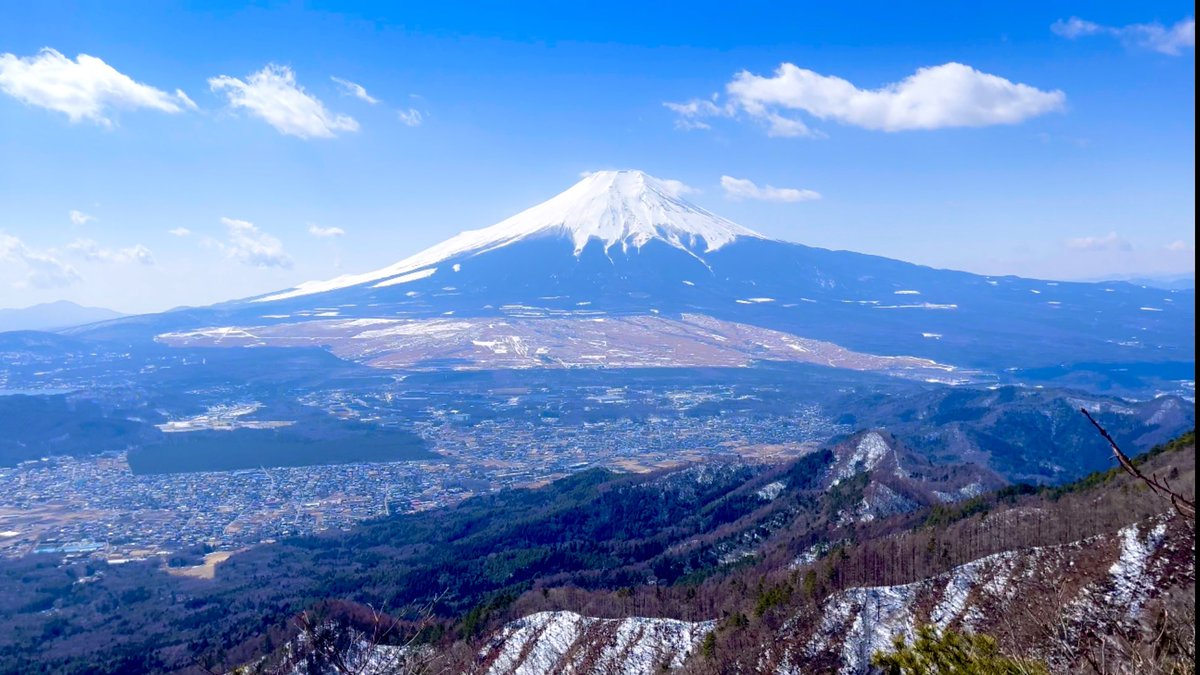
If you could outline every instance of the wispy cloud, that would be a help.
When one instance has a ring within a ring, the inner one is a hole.
[[[695,194],[701,191],[679,180],[673,179],[660,179],[660,182],[671,196],[678,197],[684,196],[690,194]]]
[[[1072,17],[1066,20],[1060,20],[1051,25],[1051,31],[1062,37],[1073,40],[1083,37],[1098,35],[1105,35],[1117,38],[1125,44],[1174,56],[1180,55],[1185,49],[1194,48],[1194,17],[1189,17],[1181,20],[1169,27],[1157,22],[1133,24],[1122,26],[1108,26],[1085,20],[1078,17]]]
[[[73,122],[88,120],[106,127],[113,125],[112,110],[146,108],[168,113],[178,113],[196,106],[180,89],[172,94],[134,80],[96,57],[81,53],[73,61],[54,49],[44,48],[34,56],[19,57],[11,53],[0,54],[0,90],[24,103],[64,113]]]
[[[223,75],[209,79],[210,88],[215,92],[224,93],[232,107],[244,109],[265,121],[281,133],[305,139],[334,137],[340,132],[356,132],[359,128],[358,122],[349,115],[331,113],[320,100],[309,94],[297,84],[293,71],[285,66],[269,64],[261,70],[251,75],[245,80]]]
[[[414,108],[409,108],[405,110],[398,110],[397,113],[398,117],[403,124],[412,127],[420,126],[423,122],[424,118],[423,114],[418,110]]]
[[[677,114],[676,126],[687,129],[709,128],[706,118],[746,116],[764,125],[769,135],[785,137],[821,136],[799,114],[867,129],[889,132],[1012,124],[1064,108],[1066,96],[1061,90],[1046,91],[980,71],[958,62],[923,68],[903,80],[872,90],[860,88],[843,78],[824,75],[783,62],[770,77],[741,71],[726,86],[726,101],[722,103],[719,96],[664,105]]]
[[[335,82],[344,95],[352,96],[373,105],[377,105],[380,101],[369,94],[363,86],[357,83],[337,77],[331,77],[331,80]]]
[[[68,244],[67,249],[88,261],[121,264],[135,263],[145,265],[152,265],[156,263],[151,251],[142,244],[121,248],[111,248],[103,247],[92,239],[80,238]]]
[[[1172,252],[1182,252],[1191,250],[1194,246],[1183,240],[1176,240],[1166,245],[1165,249]]]
[[[244,220],[222,217],[219,221],[227,227],[227,241],[215,243],[228,257],[251,266],[288,268],[292,267],[292,260],[284,251],[280,240],[259,230],[254,224]]]
[[[675,122],[676,127],[683,130],[711,129],[711,125],[702,120],[709,117],[731,117],[737,110],[730,104],[720,106],[716,102],[720,96],[713,94],[712,100],[696,99],[681,103],[673,102],[664,102],[664,106],[677,114]]]
[[[68,215],[72,224],[77,225],[84,225],[95,220],[95,217],[78,210],[70,210]]]
[[[1129,241],[1120,236],[1115,231],[1101,236],[1088,236],[1069,239],[1064,243],[1068,249],[1083,251],[1130,251],[1134,248]]]
[[[792,202],[813,201],[821,198],[821,194],[813,190],[790,188],[779,188],[768,185],[760,187],[750,180],[723,175],[720,180],[721,185],[727,197],[737,200],[749,199],[778,202]]]
[[[309,224],[307,230],[313,236],[320,238],[332,238],[344,236],[346,232],[341,228],[332,226],[328,227],[324,227],[316,224]]]
[[[23,277],[15,283],[19,287],[29,287],[42,289],[68,286],[81,280],[80,275],[72,266],[58,259],[53,251],[42,251],[31,248],[17,237],[0,232],[0,260],[23,268]]]
[[[186,237],[191,235],[192,233],[188,228],[184,227],[178,227],[168,230],[168,233],[174,236],[179,237]]]

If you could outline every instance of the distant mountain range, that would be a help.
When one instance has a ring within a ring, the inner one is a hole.
[[[1177,275],[1154,276],[1146,275],[1124,275],[1112,276],[1095,280],[1102,282],[1119,281],[1152,288],[1157,288],[1169,290],[1195,290],[1195,278],[1194,274]]]
[[[23,308],[0,309],[0,332],[19,330],[47,330],[60,329],[118,318],[126,315],[109,309],[83,306],[72,302],[63,300],[35,305]]]

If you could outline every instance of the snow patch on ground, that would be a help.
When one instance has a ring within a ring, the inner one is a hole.
[[[1029,590],[1029,584],[1055,583],[1064,576],[1071,577],[1083,572],[1076,567],[1079,556],[1115,543],[1114,560],[1106,573],[1098,569],[1099,580],[1084,586],[1065,611],[1064,618],[1074,622],[1106,614],[1100,607],[1110,607],[1123,617],[1135,618],[1165,573],[1156,554],[1165,545],[1168,523],[1160,517],[1146,523],[1127,526],[1113,535],[1100,535],[1069,544],[1001,552],[974,560],[932,577],[905,585],[851,588],[828,597],[823,604],[820,621],[804,643],[807,656],[835,655],[840,661],[840,674],[869,672],[870,657],[876,650],[890,648],[894,636],[912,637],[916,625],[928,622],[943,630],[960,622],[970,631],[979,627],[981,622],[1012,609]],[[1009,511],[1007,515],[1026,515]]]
[[[869,432],[861,437],[855,447],[853,452],[847,459],[832,481],[834,485],[861,472],[872,471],[887,455],[891,449],[881,435],[877,432]]]
[[[890,648],[895,636],[902,635],[910,641],[914,636],[915,622],[911,609],[917,596],[918,584],[904,586],[860,588],[849,589],[835,596],[828,601],[820,628],[808,646],[809,653],[814,654],[831,648],[837,636],[842,636],[840,654],[843,673],[867,672],[872,655],[877,651]]]
[[[756,495],[761,499],[768,501],[773,501],[781,495],[785,487],[784,483],[780,481],[774,481],[764,486],[764,487],[757,491]]]
[[[379,325],[384,325],[398,323],[400,320],[381,318],[362,318],[345,321],[339,324],[339,327],[343,327],[352,328]]]
[[[375,288],[387,287],[411,282],[430,277],[437,272],[437,267],[433,267],[400,275],[380,282],[374,285]]]
[[[1155,425],[1162,424],[1168,416],[1182,408],[1182,406],[1176,399],[1170,398],[1163,398],[1160,406],[1148,420],[1148,424]]]
[[[818,542],[807,549],[793,560],[788,569],[795,570],[807,565],[813,564],[823,555],[830,550],[830,544],[823,542]]]
[[[877,518],[883,518],[902,513],[907,513],[920,508],[920,504],[881,483],[875,483],[867,488],[857,511],[859,522],[868,522]]]
[[[899,305],[876,305],[875,309],[914,309],[937,310],[957,310],[959,305],[955,304],[922,302],[922,303]]]
[[[549,611],[532,614],[507,624],[495,634],[479,656],[491,662],[486,672],[490,675],[535,675],[601,673],[618,673],[630,675],[659,673],[664,665],[672,669],[680,668],[689,654],[715,626],[715,621],[689,622],[670,619],[635,617],[620,619],[593,618],[566,611]]]
[[[1150,589],[1146,587],[1149,582],[1146,572],[1151,555],[1161,546],[1166,534],[1166,522],[1160,522],[1148,531],[1143,539],[1139,534],[1139,529],[1136,524],[1120,529],[1118,536],[1121,548],[1119,557],[1109,569],[1113,588],[1107,597],[1117,606],[1128,607],[1130,614],[1136,614],[1140,609],[1142,600]]]

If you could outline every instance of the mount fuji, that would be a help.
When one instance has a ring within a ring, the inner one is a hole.
[[[110,321],[72,331],[76,336],[103,339],[151,339],[171,346],[320,346],[341,357],[384,369],[745,366],[762,361],[799,361],[948,382],[991,381],[1010,373],[1088,363],[1119,371],[1131,364],[1194,363],[1194,291],[1155,289],[1123,282],[1074,283],[987,276],[932,268],[860,253],[827,250],[768,238],[684,200],[673,184],[637,171],[603,171],[590,174],[559,195],[492,226],[463,233],[380,270],[301,284],[289,289],[213,306]]]

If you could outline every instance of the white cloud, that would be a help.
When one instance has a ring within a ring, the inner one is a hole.
[[[803,113],[818,119],[887,132],[910,130],[1014,124],[1045,113],[1063,110],[1066,95],[1060,91],[1045,91],[983,72],[959,63],[950,63],[921,69],[903,80],[874,90],[861,89],[843,78],[824,75],[783,62],[771,76],[759,76],[746,71],[739,72],[726,86],[728,102],[722,105],[716,100],[697,99],[684,103],[663,104],[679,115],[676,124],[685,128],[703,128],[708,125],[701,118],[739,116],[743,114],[766,125],[769,135],[789,137],[821,135],[796,115]]]
[[[179,237],[186,237],[191,235],[192,233],[188,228],[182,227],[177,227],[167,231],[168,233],[174,236]]]
[[[263,232],[250,222],[226,217],[222,217],[219,221],[227,227],[228,242],[217,242],[217,246],[229,257],[245,264],[260,267],[270,267],[291,268],[292,260],[283,250],[282,244],[278,239]]]
[[[15,284],[19,287],[50,288],[68,286],[81,280],[80,276],[72,266],[59,260],[52,251],[40,251],[29,248],[17,237],[0,232],[0,260],[18,265],[23,268],[24,276]]]
[[[354,82],[337,77],[330,77],[339,87],[344,95],[352,96],[373,105],[378,104],[380,101],[369,94],[363,86]]]
[[[1122,26],[1107,26],[1075,17],[1057,21],[1051,25],[1052,32],[1065,38],[1072,39],[1095,35],[1108,35],[1116,38],[1127,44],[1169,55],[1180,55],[1186,48],[1194,48],[1194,18],[1190,17],[1181,20],[1169,27],[1157,22]]]
[[[342,228],[336,227],[325,227],[315,224],[309,224],[307,229],[310,235],[320,238],[331,238],[344,236],[345,232]]]
[[[402,123],[408,126],[413,127],[421,125],[424,119],[422,113],[418,110],[414,108],[409,108],[406,110],[401,110],[397,111],[398,117]]]
[[[1174,252],[1182,252],[1190,250],[1194,247],[1184,240],[1178,240],[1165,245],[1166,250]]]
[[[358,122],[348,115],[331,113],[321,101],[304,91],[296,82],[294,73],[289,67],[269,64],[261,70],[249,76],[246,81],[223,75],[209,79],[210,88],[215,92],[223,92],[232,107],[245,109],[268,123],[281,133],[302,138],[333,138],[340,132],[353,132],[359,129]]]
[[[785,63],[780,66],[772,77],[761,77],[743,70],[728,86],[728,91],[741,108],[755,116],[769,118],[780,110],[802,111],[820,119],[828,119],[869,129],[888,131],[1016,123],[1033,116],[1062,108],[1065,97],[1062,92],[1046,92],[956,63],[920,69],[904,80],[875,90],[864,90],[841,78],[823,75]],[[795,121],[780,117],[785,123]]]
[[[670,195],[674,197],[681,197],[690,194],[695,194],[701,192],[697,189],[688,185],[681,181],[673,179],[660,179],[660,182]]]
[[[155,261],[153,254],[148,248],[141,244],[128,247],[115,249],[102,247],[95,240],[80,238],[68,244],[67,249],[89,261],[120,264],[135,263],[146,265],[153,265]]]
[[[1131,243],[1114,232],[1101,236],[1089,236],[1069,239],[1065,242],[1068,249],[1083,251],[1131,251],[1133,247]]]
[[[824,135],[811,129],[803,122],[797,119],[786,117],[777,113],[770,112],[761,116],[767,124],[768,136],[781,137],[819,137]]]
[[[720,97],[714,93],[711,100],[695,99],[682,103],[666,102],[662,104],[677,114],[675,122],[675,127],[684,130],[711,129],[711,125],[702,120],[707,117],[729,117],[734,115],[736,111],[731,105],[718,106],[715,101]]]
[[[69,218],[72,224],[77,225],[84,225],[96,219],[94,218],[95,217],[77,210],[69,210]]]
[[[769,185],[760,187],[750,180],[723,175],[720,180],[721,185],[728,197],[735,200],[746,199],[780,202],[797,202],[818,200],[822,197],[818,192],[806,189],[786,188],[777,188]]]
[[[1059,20],[1051,25],[1051,31],[1058,35],[1070,39],[1106,32],[1106,28],[1096,23],[1084,20],[1077,17],[1072,17],[1067,20]]]
[[[175,89],[175,97],[186,107],[191,110],[198,110],[198,106],[182,89]]]
[[[96,57],[80,53],[74,61],[52,48],[43,48],[36,56],[20,57],[10,53],[0,54],[0,90],[24,103],[64,113],[73,122],[88,120],[104,126],[112,126],[111,110],[147,108],[169,113],[179,113],[185,108],[194,108],[195,104],[179,89],[174,95],[136,81]]]

